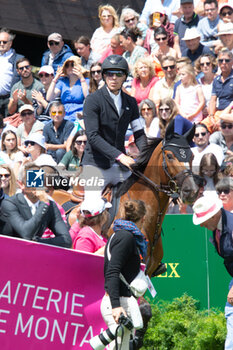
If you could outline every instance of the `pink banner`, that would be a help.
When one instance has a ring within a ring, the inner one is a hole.
[[[17,239],[0,236],[0,254],[1,258],[0,273],[0,350],[20,349],[25,350],[65,350],[92,349],[88,343],[91,337],[100,333],[106,327],[100,313],[100,303],[104,293],[103,258],[94,255]]]

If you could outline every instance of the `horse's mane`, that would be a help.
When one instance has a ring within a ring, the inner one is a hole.
[[[135,170],[139,170],[137,171],[143,172],[145,169],[155,149],[158,145],[161,142],[162,138],[150,138],[152,139],[148,139],[148,141],[143,148],[140,153],[134,165],[132,165],[132,169]]]
[[[143,173],[155,149],[158,145],[161,142],[162,138],[153,138],[149,139],[148,140],[148,141],[143,148],[140,153],[136,161],[132,166],[133,171],[139,171]],[[119,197],[126,193],[129,189],[138,179],[138,178],[133,172],[132,174],[127,180],[122,183],[119,184],[119,187],[117,191],[116,196]]]

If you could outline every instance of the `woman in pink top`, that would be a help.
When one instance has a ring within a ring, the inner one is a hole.
[[[136,100],[139,105],[142,100],[148,99],[148,97],[151,89],[159,79],[155,76],[155,68],[153,63],[151,59],[147,57],[140,57],[136,62],[134,68],[134,73],[133,71],[134,78],[132,83],[131,96],[135,97]]]
[[[111,204],[102,199],[101,198],[98,202],[85,200],[81,205],[79,219],[79,221],[77,221],[71,226],[70,233],[73,243],[73,249],[92,253],[100,255],[104,255],[104,248],[106,244],[106,240],[101,236],[103,225],[107,222],[108,218],[108,213],[106,209],[111,207]]]

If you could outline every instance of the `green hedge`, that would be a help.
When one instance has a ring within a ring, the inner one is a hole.
[[[152,313],[153,315],[150,321],[148,329],[144,338],[144,345],[143,350],[168,350],[172,349],[181,350],[222,350],[224,347],[224,343],[226,335],[226,322],[223,312],[215,309],[199,311],[199,302],[188,295],[184,294],[182,297],[174,299],[173,302],[168,302],[160,301],[156,304],[152,305]]]

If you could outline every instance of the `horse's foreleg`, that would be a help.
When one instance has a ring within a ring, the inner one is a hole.
[[[155,270],[156,270],[160,263],[163,257],[163,249],[161,236],[159,236],[156,246],[153,248],[152,255],[150,252],[150,260],[149,264],[147,268],[147,272],[150,277]]]

